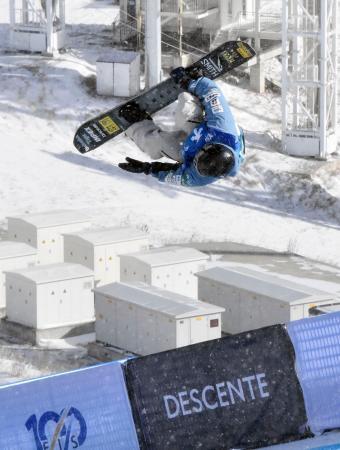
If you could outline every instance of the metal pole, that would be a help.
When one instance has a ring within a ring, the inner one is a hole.
[[[142,24],[141,5],[141,0],[136,0],[136,13],[135,11],[136,16],[136,20],[137,36],[137,50],[141,50],[141,40]]]
[[[183,51],[182,47],[183,45],[183,20],[182,16],[183,12],[183,0],[178,0],[178,25],[179,45],[179,64],[182,65],[182,61]]]
[[[27,0],[22,0],[22,22],[25,24],[29,23],[28,22],[28,7]]]
[[[297,83],[297,75],[295,71],[299,65],[299,60],[301,48],[301,39],[297,35],[299,29],[298,7],[297,0],[293,0],[292,10],[293,18],[294,30],[294,34],[292,40],[292,55],[291,59],[292,65],[292,75],[294,82],[293,89],[293,104],[292,108],[293,114],[292,121],[292,125],[295,130],[299,127],[299,116],[298,114],[299,110],[298,106],[299,96],[299,91]]]
[[[320,157],[325,159],[327,152],[327,107],[326,103],[327,93],[327,47],[328,43],[327,28],[327,8],[328,0],[322,0],[320,3],[320,71],[320,107],[319,111],[320,131]]]
[[[63,0],[61,6],[61,17],[60,17],[62,29],[65,30],[65,20],[66,22],[65,13],[65,1]]]
[[[15,0],[10,0],[10,22],[12,28],[15,24]]]
[[[340,30],[337,30],[337,26],[339,17],[338,2],[339,1],[335,0],[333,5],[334,11],[333,18],[334,22],[334,26],[332,38],[332,55],[334,59],[335,71],[333,83],[334,83],[334,104],[332,116],[332,127],[334,127],[335,134],[337,129],[338,109],[338,88],[339,90],[338,81],[339,79],[337,74],[338,74],[337,66],[338,62],[338,50],[340,50],[338,47],[337,31],[340,32]]]
[[[260,52],[261,48],[261,42],[260,37],[261,25],[260,20],[261,0],[255,0],[255,46],[255,50],[258,52]]]
[[[220,24],[220,28],[222,28],[228,24],[229,20],[228,4],[228,0],[219,0],[219,12]]]
[[[146,0],[145,28],[146,26],[145,47],[146,73],[146,84],[149,88],[157,84],[161,81],[161,4],[160,0]]]
[[[46,0],[46,30],[47,46],[46,50],[47,54],[53,54],[53,25],[52,0]]]
[[[282,96],[282,149],[286,154],[286,140],[287,118],[287,96],[288,90],[287,86],[288,80],[288,52],[287,54],[288,46],[288,28],[287,30],[288,22],[288,13],[289,15],[288,6],[288,0],[283,0],[282,3],[282,88],[281,92]]]

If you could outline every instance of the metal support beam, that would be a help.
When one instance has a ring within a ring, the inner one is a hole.
[[[146,84],[149,88],[157,84],[161,81],[161,0],[146,0],[145,29],[145,48],[146,70]]]
[[[15,0],[10,0],[10,22],[12,28],[15,23]]]
[[[177,3],[178,9],[178,27],[179,45],[179,55],[180,65],[182,65],[183,47],[183,0],[177,0],[178,4]]]
[[[336,99],[337,91],[336,66],[337,58],[335,29],[336,31],[337,2],[333,0],[283,0],[283,12],[282,43],[283,47],[282,98],[282,137],[283,149],[287,154],[302,156],[313,156],[323,159],[336,150]],[[286,50],[289,45],[290,55]]]
[[[325,159],[327,152],[327,105],[326,101],[327,97],[327,32],[327,9],[328,1],[325,0],[320,2],[320,59],[319,63],[320,75],[320,107],[319,111],[320,131],[320,156]]]
[[[260,17],[261,5],[261,0],[255,0],[255,49],[258,53],[261,49],[261,41],[260,37],[261,27]]]
[[[22,0],[22,22],[25,24],[29,23],[28,22],[28,5],[27,0]]]
[[[219,12],[220,28],[222,28],[226,26],[229,22],[230,21],[229,10],[228,12],[229,6],[229,1],[227,0],[219,0],[218,6],[219,8]]]
[[[53,55],[53,11],[52,0],[46,0],[46,34],[47,42],[46,53],[52,55]]]
[[[283,0],[282,11],[282,85],[281,90],[283,102],[282,100],[282,143],[283,151],[286,152],[286,140],[287,112],[287,105],[286,100],[288,92],[287,91],[287,82],[286,78],[288,73],[288,50],[289,48],[287,36],[287,20],[290,8],[290,0]]]

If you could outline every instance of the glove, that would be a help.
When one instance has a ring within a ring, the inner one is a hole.
[[[149,175],[151,171],[151,163],[145,162],[144,162],[127,157],[126,159],[127,163],[120,163],[118,164],[119,168],[120,168],[126,171],[134,173],[143,173],[147,175]]]
[[[194,67],[185,69],[184,67],[179,67],[171,71],[170,75],[173,80],[177,84],[183,89],[187,90],[189,85],[192,80],[195,80],[203,76],[203,71],[202,69],[198,67]]]
[[[180,167],[181,163],[173,163],[151,162],[153,163],[139,161],[128,157],[126,159],[127,163],[119,163],[118,167],[129,172],[136,173],[143,173],[147,175],[152,174],[156,174],[162,171],[176,170]]]
[[[154,174],[158,174],[159,172],[166,171],[177,170],[181,165],[181,163],[168,163],[156,162],[152,162],[151,165],[151,173]]]
[[[125,104],[120,108],[119,112],[119,116],[123,117],[126,120],[131,123],[135,123],[144,120],[152,120],[151,116],[145,111],[141,109],[139,105],[134,101],[132,101],[126,104]]]

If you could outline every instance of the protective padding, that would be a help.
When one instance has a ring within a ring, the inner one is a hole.
[[[120,364],[115,362],[96,366],[72,372],[10,385],[0,388],[0,450],[45,450],[49,449],[60,450],[70,450],[75,448],[93,450],[135,450],[139,448],[122,371]]]
[[[283,326],[278,325],[253,331],[130,360],[126,364],[126,376],[133,412],[139,435],[141,449],[157,450],[253,448],[299,438],[306,420],[305,410],[300,386],[297,379],[294,367],[294,354],[291,342]]]
[[[313,318],[290,322],[287,326],[288,332],[294,346],[296,355],[296,369],[303,391],[309,426],[314,434],[320,433],[327,429],[340,428],[340,313],[333,313]]]

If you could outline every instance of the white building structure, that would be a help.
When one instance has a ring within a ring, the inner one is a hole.
[[[115,283],[95,289],[96,327],[96,336],[97,340],[141,355],[145,355],[180,347],[221,337],[221,313],[225,310],[223,308],[140,283],[131,284]]]
[[[282,135],[283,151],[291,155],[304,156],[310,156],[324,159],[330,154],[336,150],[337,140],[337,33],[337,0],[283,0],[283,25],[282,29],[283,61],[282,84],[283,114],[283,130]]]
[[[147,251],[130,254],[121,255],[121,276],[120,278],[122,282],[132,282],[139,281],[197,299],[197,278],[193,275],[198,271],[203,270],[209,257],[203,253],[191,248],[177,247],[166,247],[164,248],[158,248]]]
[[[37,260],[37,250],[29,245],[23,243],[7,241],[1,241],[0,244],[0,317],[4,317],[6,314],[6,280],[4,272],[16,269],[19,269],[35,265]]]
[[[267,273],[239,267],[215,267],[197,274],[198,280],[198,295],[201,300],[226,308],[222,316],[222,332],[234,334],[276,324],[310,317],[310,310],[319,305],[328,305],[335,302],[334,294],[329,293],[276,277]]]
[[[11,45],[13,49],[34,52],[39,52],[51,55],[65,46],[65,0],[10,0]]]
[[[97,72],[96,87],[98,95],[129,97],[137,95],[140,90],[140,54],[136,52],[126,51],[119,51],[116,50],[109,52],[97,59],[96,66]]]
[[[50,264],[64,261],[64,252],[63,233],[70,233],[83,230],[91,225],[90,218],[86,215],[79,212],[67,210],[54,211],[39,213],[34,213],[21,216],[14,216],[8,217],[8,229],[7,236],[9,240],[23,242],[38,249],[37,258],[37,264]]]
[[[143,232],[131,227],[123,228],[111,228],[86,231],[64,235],[64,254],[65,262],[79,263],[89,268],[94,271],[96,286],[115,282],[120,280],[120,255],[126,253],[130,253],[142,251],[148,249],[149,245],[148,238]]]
[[[37,344],[41,338],[63,338],[72,337],[74,341],[90,342],[95,340],[94,329],[95,314],[94,309],[94,295],[93,291],[94,283],[93,271],[79,264],[60,263],[43,266],[39,266],[8,272],[6,274],[7,320],[36,330],[36,338]]]

